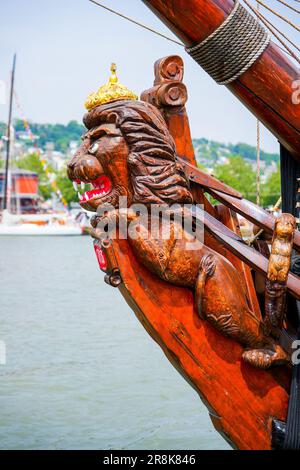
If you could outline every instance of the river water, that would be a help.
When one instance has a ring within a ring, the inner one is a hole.
[[[117,290],[106,285],[98,268],[90,237],[0,237],[1,304],[0,323],[0,341],[6,344],[6,364],[0,365],[0,449],[228,449],[229,447],[213,428],[205,408],[194,391],[172,367],[159,348],[148,336]]]

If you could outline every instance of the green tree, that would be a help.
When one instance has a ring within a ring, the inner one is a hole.
[[[52,193],[51,183],[50,185],[49,179],[44,169],[39,156],[38,153],[33,153],[27,155],[21,159],[15,162],[16,166],[22,169],[26,169],[37,173],[39,178],[39,192],[42,197],[46,200],[50,198]],[[54,173],[53,169],[49,167],[50,173]]]
[[[257,151],[256,147],[243,143],[238,143],[234,145],[230,144],[229,143],[228,147],[232,153],[233,154],[239,155],[245,158],[253,160],[256,160],[257,156]],[[279,154],[265,152],[261,148],[260,155],[261,160],[265,161],[269,163],[273,161],[279,162]]]
[[[281,185],[280,168],[279,164],[278,164],[276,172],[271,173],[262,187],[262,203],[264,207],[268,206],[273,205],[277,202],[280,196],[281,192]]]
[[[197,167],[204,172],[207,173],[207,169],[206,168],[203,164],[199,163],[197,163]]]
[[[244,160],[241,156],[230,156],[228,164],[216,165],[214,175],[219,179],[228,185],[232,187],[243,194],[244,197],[252,201],[256,201],[256,174],[252,169],[251,165]]]
[[[5,136],[7,132],[7,126],[4,122],[0,122],[0,139],[3,136]]]
[[[70,141],[80,141],[80,138],[84,131],[84,126],[80,124],[76,121],[70,121],[67,125],[59,124],[41,124],[29,122],[30,128],[33,134],[39,136],[37,141],[40,148],[45,149],[46,142],[53,142],[55,150],[65,152],[68,146]],[[14,126],[16,133],[25,131],[24,121],[20,119],[14,119]],[[0,123],[0,129],[5,127],[5,123]],[[29,142],[30,146],[32,144]]]
[[[68,204],[77,201],[77,196],[75,192],[72,184],[67,175],[65,167],[57,173],[56,181],[57,185]]]

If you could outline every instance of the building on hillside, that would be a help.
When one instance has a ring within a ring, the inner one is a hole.
[[[54,169],[60,171],[66,164],[67,155],[63,153],[59,151],[55,150],[55,143],[53,142],[46,142],[45,147],[44,156],[47,161]]]
[[[72,141],[72,139],[69,143],[68,152],[67,152],[70,157],[74,156],[74,155],[78,149],[79,147],[80,142],[78,141]]]
[[[9,199],[9,208],[11,213],[36,213],[38,209],[39,198],[38,191],[38,177],[37,173],[23,169],[14,169],[10,171],[10,180],[8,197]],[[0,172],[0,208],[3,209],[4,197],[4,183],[5,173],[3,169]]]

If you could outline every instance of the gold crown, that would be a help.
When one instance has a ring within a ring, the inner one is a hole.
[[[112,63],[110,67],[111,73],[108,83],[100,87],[97,92],[93,93],[89,95],[85,102],[85,106],[89,111],[97,106],[108,103],[118,100],[136,100],[139,98],[126,87],[118,82],[118,78],[116,74],[116,64]]]

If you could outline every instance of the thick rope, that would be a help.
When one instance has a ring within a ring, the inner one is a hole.
[[[270,38],[267,32],[253,16],[236,0],[234,8],[226,19],[213,33],[200,43],[191,47],[186,47],[186,50],[194,59],[218,84],[228,84],[232,82],[249,69],[253,63],[257,60],[264,51],[270,42]]]

